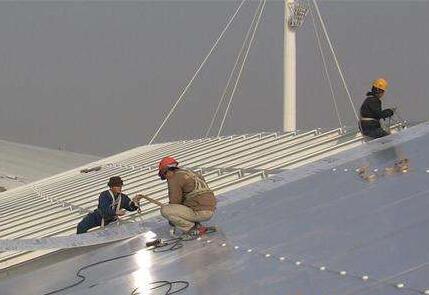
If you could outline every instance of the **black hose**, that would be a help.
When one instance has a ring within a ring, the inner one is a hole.
[[[166,240],[154,246],[155,247],[151,250],[155,253],[158,253],[170,251],[174,251],[179,249],[183,247],[182,239],[178,238],[173,238],[175,239]]]
[[[171,239],[167,240],[161,241],[160,242],[155,244],[152,250],[154,253],[158,253],[177,250],[183,247],[183,242],[186,241],[190,241],[199,238],[196,236],[189,239],[184,239],[181,237]]]
[[[150,290],[158,289],[164,287],[164,286],[168,286],[168,288],[165,294],[166,295],[174,294],[182,291],[189,287],[189,282],[185,281],[157,281],[150,284],[159,284],[159,285],[152,288]],[[143,295],[138,290],[138,288],[136,288],[132,291],[131,295]],[[177,290],[172,291],[173,287],[176,284],[180,284],[184,285],[182,287],[177,289]]]
[[[79,281],[68,286],[43,294],[44,295],[50,295],[58,293],[62,291],[67,290],[76,286],[84,282],[86,279],[86,277],[80,273],[85,270],[94,266],[113,261],[121,259],[135,255],[137,252],[131,253],[104,260],[85,266],[81,268],[77,271],[76,275],[79,279]],[[177,250],[183,247],[183,241],[189,241],[179,237],[177,238],[170,239],[163,241],[158,242],[154,241],[152,252],[158,253]],[[155,281],[150,284],[161,284],[151,289],[157,289],[168,285],[168,289],[165,295],[174,294],[179,292],[189,287],[189,282],[185,281]],[[207,233],[212,233],[216,232],[216,227],[207,227]],[[183,284],[184,286],[176,290],[171,291],[175,284]],[[131,294],[132,295],[138,295],[138,288],[135,288]],[[195,238],[189,240],[194,240],[198,237],[193,237]]]
[[[81,272],[94,266],[109,262],[114,261],[135,255],[138,252],[127,254],[104,260],[91,264],[82,267],[77,271],[76,275],[79,279],[77,282],[62,288],[42,294],[45,295],[49,295],[56,294],[63,291],[70,289],[79,285],[84,282],[86,278]],[[168,285],[168,289],[164,295],[174,294],[179,292],[189,287],[189,282],[183,281],[155,281],[150,284],[161,284],[152,288],[152,289],[156,289],[161,288]],[[183,284],[184,286],[176,290],[172,291],[174,284]],[[135,295],[141,294],[139,293],[134,293],[138,291],[138,287],[130,294]]]

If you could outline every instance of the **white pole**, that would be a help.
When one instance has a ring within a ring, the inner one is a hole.
[[[294,0],[285,0],[284,11],[285,9],[284,26],[284,73],[283,94],[284,96],[283,129],[286,132],[296,131],[296,38],[295,31],[289,27],[288,23],[291,13],[288,5],[294,3]]]

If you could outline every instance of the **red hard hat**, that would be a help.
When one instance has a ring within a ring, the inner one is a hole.
[[[169,168],[178,166],[178,163],[176,159],[170,156],[166,157],[165,157],[160,161],[159,166],[159,175],[162,179],[165,171]]]

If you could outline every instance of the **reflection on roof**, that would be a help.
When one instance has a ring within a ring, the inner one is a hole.
[[[136,150],[128,157],[124,154],[113,163],[106,160],[95,163],[105,165],[101,170],[85,174],[74,171],[34,184],[52,200],[51,214],[55,215],[48,227],[37,219],[44,218],[41,212],[24,218],[35,218],[31,225],[32,233],[22,237],[70,233],[81,216],[77,209],[73,213],[60,202],[67,201],[85,210],[94,208],[97,194],[105,185],[107,176],[119,174],[125,178],[127,192],[138,192],[141,188],[151,196],[165,202],[165,184],[156,179],[155,162],[165,154],[175,154],[186,167],[200,167],[219,195],[219,207],[212,223],[219,227],[220,231],[199,241],[187,242],[181,250],[168,253],[154,253],[144,250],[144,235],[132,240],[78,253],[65,261],[62,252],[44,259],[52,263],[45,267],[38,267],[31,272],[0,281],[0,288],[8,294],[17,294],[36,279],[39,283],[34,290],[35,294],[41,294],[74,282],[74,273],[79,267],[104,259],[139,250],[139,254],[122,260],[119,275],[108,264],[97,266],[97,271],[88,271],[88,281],[71,290],[67,294],[106,294],[129,293],[141,284],[157,280],[186,280],[191,283],[185,294],[426,294],[429,265],[426,253],[429,245],[426,236],[428,221],[429,159],[425,147],[429,139],[429,124],[423,124],[386,138],[363,145],[359,145],[359,134],[342,134],[329,146],[324,146],[328,141],[316,136],[333,136],[333,132],[313,134],[315,140],[319,140],[319,150],[310,147],[310,141],[296,149],[295,158],[307,164],[299,167],[299,162],[288,159],[299,142],[299,134],[265,134],[171,143],[143,155]],[[405,156],[409,161],[409,170],[390,175],[383,172]],[[164,236],[169,227],[155,217],[147,220],[147,228]],[[373,183],[363,180],[355,170],[361,167],[367,167],[379,176]],[[3,263],[22,257],[37,253],[3,253]],[[264,147],[265,155],[256,153],[249,157],[242,155],[258,145],[258,140]],[[77,184],[80,192],[68,196],[63,190]],[[321,159],[323,149],[327,154],[335,151],[334,146],[344,152]],[[34,193],[33,198],[46,205],[48,201]],[[221,157],[229,158],[232,165],[216,166],[224,163]],[[291,150],[279,148],[286,141],[291,146]],[[146,204],[144,212],[149,213],[156,209]],[[22,188],[13,192],[25,194],[29,188]],[[26,230],[24,225],[15,237]],[[317,160],[309,164],[312,154]],[[288,171],[288,165],[297,168]],[[280,161],[282,154],[284,158],[283,166]],[[284,151],[277,155],[276,149]],[[282,144],[274,144],[278,139]],[[355,148],[344,151],[349,146]],[[195,157],[188,156],[191,151]]]

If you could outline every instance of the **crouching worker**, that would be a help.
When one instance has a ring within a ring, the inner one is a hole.
[[[382,110],[382,102],[381,100],[386,91],[388,87],[388,82],[384,79],[381,78],[374,81],[372,87],[371,91],[367,93],[367,97],[361,107],[360,112],[360,127],[362,134],[372,139],[383,137],[389,135],[390,130],[386,131],[381,127],[380,120],[392,117],[395,111],[395,108],[391,109],[386,109]]]
[[[109,179],[108,185],[110,189],[102,192],[99,197],[98,207],[95,211],[91,212],[81,220],[77,227],[77,234],[85,233],[90,229],[99,226],[103,227],[116,220],[121,216],[125,215],[125,211],[136,211],[139,207],[139,202],[142,197],[141,195],[137,195],[132,200],[126,195],[122,193],[123,180],[118,176],[114,176]]]
[[[216,200],[214,194],[201,175],[191,171],[179,168],[178,163],[173,157],[167,157],[162,159],[159,165],[159,175],[162,180],[167,180],[168,184],[168,188],[169,204],[161,206],[161,213],[170,223],[183,232],[182,238],[192,238],[203,234],[207,229],[200,225],[199,222],[206,221],[213,217],[216,206]]]

